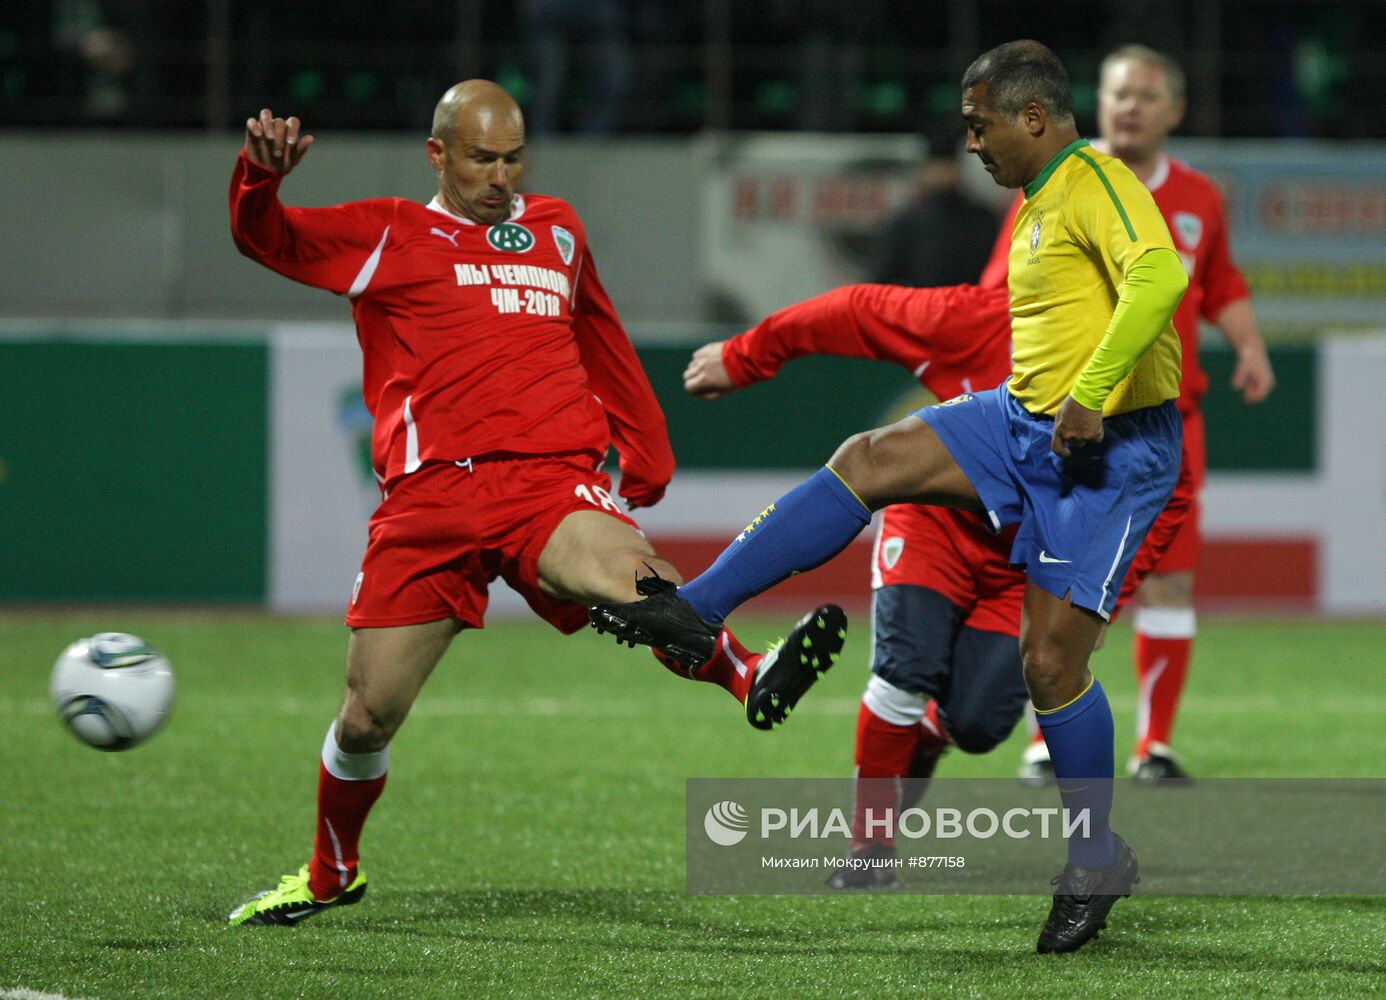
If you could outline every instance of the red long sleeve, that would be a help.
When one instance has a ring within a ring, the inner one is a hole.
[[[1009,372],[1009,317],[1005,290],[967,285],[920,289],[886,285],[848,285],[777,312],[723,345],[723,362],[734,384],[742,386],[772,378],[788,360],[812,354],[860,357],[890,361],[908,368],[941,398],[999,384]]]

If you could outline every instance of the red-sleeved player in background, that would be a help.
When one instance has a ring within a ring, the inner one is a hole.
[[[1134,658],[1139,694],[1136,741],[1127,771],[1139,781],[1159,784],[1188,782],[1188,777],[1169,743],[1191,655],[1196,626],[1193,602],[1194,577],[1202,544],[1199,499],[1206,473],[1205,429],[1200,404],[1209,384],[1199,359],[1199,320],[1214,323],[1238,356],[1231,383],[1249,405],[1263,401],[1275,386],[1274,374],[1252,308],[1247,285],[1231,257],[1223,200],[1211,179],[1162,151],[1169,135],[1179,124],[1185,109],[1185,78],[1180,65],[1168,56],[1142,45],[1120,47],[1105,58],[1100,71],[1098,123],[1102,140],[1098,147],[1122,160],[1152,193],[1191,280],[1173,321],[1181,340],[1183,370],[1178,404],[1184,427],[1184,463],[1190,466],[1195,488],[1192,511],[1160,560],[1151,566],[1134,565],[1132,575],[1148,568],[1133,618],[1135,631]],[[1021,778],[1035,783],[1053,776],[1047,749],[1036,725],[1021,765]],[[998,267],[1004,284],[1010,228],[1007,224],[986,278]]]
[[[438,195],[427,205],[393,197],[322,208],[288,208],[278,200],[278,187],[314,142],[295,118],[275,118],[267,108],[250,121],[230,189],[232,232],[240,252],[289,278],[348,298],[364,360],[363,395],[374,420],[372,456],[383,499],[370,521],[368,548],[349,601],[346,697],[322,744],[315,847],[309,864],[233,910],[231,924],[294,924],[329,907],[358,902],[367,886],[357,862],[361,827],[385,783],[390,742],[431,672],[458,631],[482,627],[489,583],[501,576],[547,621],[566,634],[588,626],[587,604],[636,599],[636,576],[682,582],[613,499],[603,464],[612,441],[620,454],[622,496],[632,509],[657,503],[675,469],[664,418],[636,354],[597,275],[580,218],[561,198],[516,193],[525,147],[523,116],[510,94],[492,82],[476,79],[452,87],[437,105],[426,153],[438,179]],[[753,655],[724,630],[713,656],[695,676],[732,692],[757,728],[773,728],[842,648],[846,619],[830,605],[805,616],[775,652]]]

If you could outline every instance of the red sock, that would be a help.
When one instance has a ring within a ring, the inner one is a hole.
[[[317,825],[314,852],[310,864],[309,888],[317,900],[330,900],[346,889],[355,876],[359,856],[358,848],[361,832],[370,810],[384,788],[386,775],[366,780],[346,780],[333,776],[320,762],[319,776]]]
[[[655,650],[654,655],[667,669],[681,677],[717,684],[729,692],[739,703],[744,704],[757,668],[764,658],[763,654],[753,653],[739,642],[729,629],[724,628],[720,635],[712,658],[692,676],[680,666]]]
[[[852,845],[854,850],[876,842],[893,847],[891,831],[874,823],[868,834],[867,811],[871,810],[878,818],[897,808],[900,780],[908,775],[913,756],[924,732],[919,724],[897,725],[887,722],[876,715],[863,703],[859,710],[855,751],[856,773],[852,834]]]
[[[1139,689],[1139,707],[1135,756],[1139,758],[1146,756],[1152,744],[1169,745],[1194,643],[1192,636],[1178,637],[1156,637],[1137,631],[1134,644],[1134,657]]]

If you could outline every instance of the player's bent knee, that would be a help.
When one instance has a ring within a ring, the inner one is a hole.
[[[989,712],[959,717],[955,714],[950,714],[948,721],[949,734],[958,748],[967,754],[985,754],[994,749],[1007,738],[1019,719],[1020,712],[1012,714],[994,710]]]
[[[360,702],[350,702],[343,709],[338,719],[337,738],[338,745],[345,753],[373,753],[384,749],[390,742],[402,723],[404,716],[393,713],[372,711]]]
[[[932,428],[917,418],[911,417],[888,426],[854,435],[839,447],[829,462],[831,468],[843,478],[865,505],[873,511],[893,503],[916,502],[981,510],[975,491]]]
[[[901,471],[909,469],[910,457],[900,446],[900,433],[896,425],[852,435],[834,453],[829,462],[830,467],[844,480],[863,503],[873,511],[902,499],[905,489],[901,481]]]
[[[872,468],[873,455],[870,439],[871,431],[852,435],[838,447],[829,460],[828,465],[856,494],[866,505],[872,506],[871,496],[875,491],[875,474]]]

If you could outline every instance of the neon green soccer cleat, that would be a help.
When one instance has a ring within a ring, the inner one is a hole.
[[[326,901],[315,899],[308,888],[309,868],[305,864],[297,874],[284,875],[276,889],[263,891],[249,898],[228,915],[230,926],[251,925],[275,925],[292,926],[331,907],[354,904],[364,896],[367,886],[366,875],[359,869],[351,884],[338,896]]]
[[[785,640],[773,647],[761,662],[750,687],[745,704],[748,721],[755,729],[768,730],[776,728],[786,720],[805,693],[836,661],[845,643],[847,624],[845,612],[838,606],[829,604],[818,607],[798,621]]]

